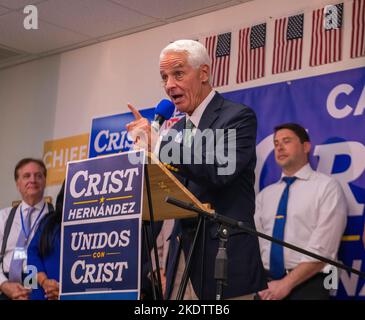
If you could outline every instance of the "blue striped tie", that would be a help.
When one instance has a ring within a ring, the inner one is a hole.
[[[281,196],[277,212],[275,219],[273,231],[273,237],[280,240],[284,240],[284,231],[286,219],[287,211],[288,198],[289,194],[289,189],[292,184],[298,177],[283,177],[282,180],[287,184]],[[283,246],[282,246],[273,242],[271,243],[270,264],[270,274],[273,279],[281,279],[285,274],[284,257],[283,250]]]
[[[24,220],[24,231],[22,227],[19,235],[13,255],[13,257],[10,265],[9,274],[9,280],[13,282],[17,282],[22,283],[23,264],[26,257],[21,256],[17,256],[20,249],[26,252],[28,241],[30,235],[31,229],[31,219],[32,215],[35,211],[35,207],[29,207],[28,212]]]

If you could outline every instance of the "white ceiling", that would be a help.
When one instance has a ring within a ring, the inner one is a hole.
[[[253,0],[0,0],[0,69],[35,59],[77,48],[159,26],[183,19]],[[26,16],[23,12],[24,7],[29,4],[34,4],[38,10],[38,30],[26,30],[22,24]]]

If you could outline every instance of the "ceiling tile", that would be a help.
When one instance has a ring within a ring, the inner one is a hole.
[[[0,46],[21,52],[20,56],[12,58],[7,58],[7,54],[2,55],[3,59],[0,68],[11,65],[10,61],[14,60],[14,64],[45,56],[49,54],[77,48],[83,46],[144,30],[175,21],[217,10],[252,0],[0,0]],[[34,4],[38,7],[39,19],[39,29],[27,31],[23,27],[23,21],[25,17],[21,9],[28,4]]]
[[[21,55],[19,52],[9,50],[9,49],[4,48],[0,47],[0,61],[3,60],[15,57]]]
[[[39,21],[38,30],[26,30],[23,26],[24,15],[14,11],[7,14],[0,16],[0,43],[6,46],[31,53],[40,53],[56,49],[60,47],[83,41],[87,39],[87,37],[81,35],[52,25],[40,20]]]
[[[24,8],[26,5],[31,4],[37,4],[46,0],[0,0],[0,6],[2,6],[11,9],[17,9]]]
[[[0,6],[0,15],[1,15],[9,11],[9,9],[5,8]]]
[[[240,3],[238,1],[226,0],[160,0],[139,1],[121,0],[111,0],[114,2],[119,3],[124,6],[138,11],[139,12],[158,18],[165,19],[169,19],[175,17],[179,15],[185,15],[188,13],[193,13],[194,11],[211,8],[213,10],[217,6],[224,6],[225,2],[228,5],[236,4]]]
[[[50,23],[73,30],[86,35],[97,37],[106,35],[137,27],[143,25],[149,24],[156,21],[156,19],[151,18],[122,7],[112,2],[104,0],[65,0],[61,1],[55,0],[51,0],[42,3],[38,6],[40,18]]]

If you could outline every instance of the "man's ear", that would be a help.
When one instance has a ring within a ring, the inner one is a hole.
[[[304,145],[304,149],[305,153],[309,154],[311,149],[311,143],[308,141],[306,141],[302,144]]]
[[[19,183],[19,179],[18,179],[15,181],[17,190],[20,192]]]
[[[200,66],[200,79],[203,83],[208,82],[209,82],[210,68],[210,66],[206,64],[204,64]]]

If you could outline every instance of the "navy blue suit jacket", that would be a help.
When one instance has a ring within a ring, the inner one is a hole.
[[[175,176],[203,203],[210,203],[217,213],[245,222],[248,227],[254,228],[255,196],[254,189],[256,157],[256,139],[257,123],[255,113],[249,107],[226,100],[217,92],[205,110],[201,118],[198,129],[202,130],[209,129],[225,129],[225,143],[224,152],[233,152],[236,158],[234,163],[235,169],[231,175],[218,175],[218,167],[224,167],[217,159],[212,163],[205,163],[211,151],[215,149],[217,143],[211,139],[198,141],[195,134],[192,150],[198,142],[202,148],[202,164],[182,164],[182,153],[186,147],[178,139],[170,138],[170,141],[162,141],[160,151],[160,161],[167,162],[162,158],[163,148],[168,146],[181,151],[180,161],[172,164],[179,170]],[[260,255],[258,238],[237,230],[232,230],[227,244],[228,266],[228,286],[224,288],[224,298],[235,297],[255,292],[266,288],[266,279]],[[216,283],[214,279],[214,267],[219,241],[216,224],[209,221],[206,223],[205,244],[205,253],[202,249],[203,234],[200,234],[197,249],[193,257],[190,277],[194,290],[200,299],[215,299]],[[181,230],[181,242],[186,258],[193,239],[193,231],[198,219],[182,219],[175,221],[175,227],[172,238],[172,244],[176,237],[177,230]],[[227,129],[234,129],[236,146],[228,151],[227,136]],[[180,137],[185,125],[185,117],[173,126]],[[167,279],[167,296],[171,293],[171,279]],[[203,261],[204,260],[203,278],[201,278]],[[167,268],[174,268],[175,264],[170,264]],[[168,253],[177,256],[176,251]],[[220,149],[216,154],[223,153]],[[176,243],[172,247],[177,248]],[[197,156],[192,152],[193,156]]]

